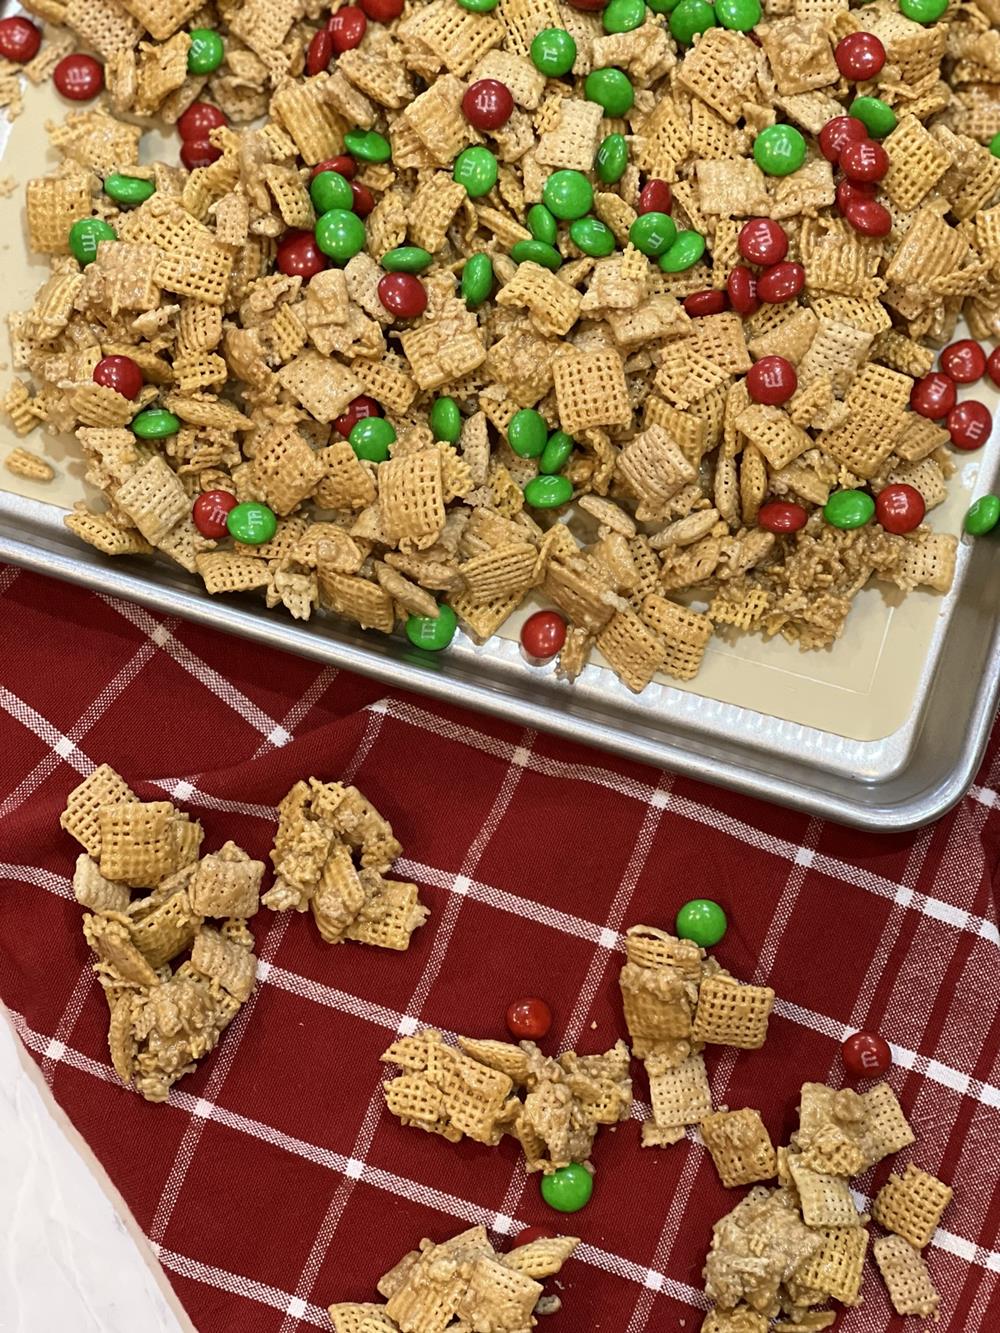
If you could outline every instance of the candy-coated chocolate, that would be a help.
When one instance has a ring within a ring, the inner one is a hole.
[[[179,154],[182,164],[190,171],[209,166],[222,156],[222,150],[206,138],[204,139],[186,139],[182,142]]]
[[[350,185],[352,193],[352,210],[359,218],[365,218],[371,213],[375,205],[374,197],[368,187],[355,180],[351,180]]]
[[[0,19],[0,57],[17,64],[27,63],[37,54],[41,43],[41,32],[37,26],[25,17],[19,15]]]
[[[391,147],[389,141],[383,135],[371,130],[366,131],[359,128],[347,132],[344,136],[344,145],[347,151],[355,160],[373,163],[387,163],[391,157]]]
[[[806,145],[803,135],[793,126],[782,123],[766,127],[760,131],[753,142],[753,159],[765,174],[775,176],[785,176],[799,169],[805,161]]]
[[[793,396],[797,387],[797,375],[794,365],[787,359],[779,355],[767,355],[755,362],[746,375],[747,388],[751,398],[756,403],[777,406],[785,403]]]
[[[940,353],[939,362],[941,370],[958,383],[966,384],[976,382],[985,374],[987,366],[987,356],[979,343],[972,339],[961,339],[946,346]]]
[[[572,483],[564,475],[539,475],[528,482],[523,489],[524,498],[528,505],[534,508],[556,508],[566,503],[572,498],[573,488]]]
[[[359,6],[349,5],[340,9],[327,20],[326,29],[331,36],[334,53],[338,54],[359,47],[367,28],[367,17]]]
[[[327,267],[327,258],[320,250],[312,232],[297,229],[287,232],[279,241],[276,254],[276,263],[280,272],[288,276],[299,276],[307,280]]]
[[[311,168],[310,181],[326,170],[336,172],[349,180],[355,176],[357,168],[356,162],[350,155],[342,154],[323,161]]]
[[[583,1165],[573,1162],[550,1174],[541,1176],[540,1185],[542,1197],[549,1206],[558,1211],[568,1213],[579,1211],[589,1202],[593,1191],[593,1178]]]
[[[104,180],[104,192],[116,203],[123,207],[134,207],[151,197],[156,188],[153,181],[117,173],[110,173]]]
[[[456,400],[449,396],[440,396],[434,401],[429,414],[429,423],[434,439],[451,443],[456,443],[460,437],[462,428],[462,416]]]
[[[535,409],[525,408],[515,413],[507,428],[507,440],[512,450],[521,457],[530,458],[540,457],[548,440],[549,429],[545,420]]]
[[[628,163],[629,150],[627,138],[618,132],[605,137],[599,147],[595,159],[595,171],[602,183],[611,184],[616,183],[624,173]]]
[[[516,242],[510,252],[511,257],[518,264],[525,262],[535,262],[553,271],[561,267],[563,261],[562,256],[555,247],[542,241],[531,239]]]
[[[542,196],[544,204],[557,219],[572,220],[588,214],[593,206],[593,188],[589,180],[582,172],[570,169],[563,169],[553,172],[547,179],[543,187]]]
[[[572,454],[575,442],[573,438],[564,431],[558,430],[551,434],[539,459],[539,473],[546,475],[554,475],[562,472]]]
[[[848,222],[859,234],[871,237],[883,237],[889,234],[892,229],[892,215],[877,199],[859,198],[851,200],[843,211]]]
[[[729,307],[729,299],[727,290],[706,289],[689,294],[683,301],[683,306],[687,314],[691,317],[702,317],[725,312]]]
[[[767,218],[752,218],[743,225],[737,239],[738,250],[743,259],[749,263],[768,266],[776,264],[784,259],[788,250],[788,238],[786,232],[777,221]]]
[[[583,12],[597,12],[604,9],[609,0],[568,0],[568,3],[574,8]]]
[[[506,124],[514,110],[514,100],[510,89],[498,79],[484,78],[471,83],[462,97],[463,113],[471,125],[478,130],[494,130]]]
[[[877,184],[852,181],[846,177],[842,177],[837,183],[835,191],[836,203],[842,213],[846,216],[854,204],[861,201],[869,201],[876,202]]]
[[[992,350],[987,358],[986,372],[992,382],[998,387],[1000,387],[1000,346],[996,346]]]
[[[96,258],[98,245],[104,242],[118,239],[116,233],[111,225],[103,220],[95,217],[79,219],[73,223],[69,231],[68,242],[71,253],[81,266],[87,266]]]
[[[658,260],[660,271],[672,273],[684,271],[698,263],[704,254],[706,246],[705,238],[698,232],[687,229],[678,231],[676,239],[667,251]]]
[[[957,401],[956,385],[949,375],[939,372],[930,372],[914,383],[910,393],[909,404],[912,410],[931,420],[940,420],[946,417]]]
[[[883,488],[876,498],[876,520],[886,531],[896,534],[903,534],[913,531],[922,523],[926,510],[925,502],[920,492],[914,487],[905,483],[893,483]]]
[[[555,244],[558,232],[558,225],[554,216],[544,204],[536,203],[528,211],[525,218],[525,224],[531,233],[532,238],[551,246]]]
[[[837,163],[842,149],[850,142],[857,142],[870,136],[862,120],[853,116],[840,115],[832,118],[823,125],[818,136],[819,147],[824,157],[832,163]]]
[[[966,514],[963,525],[966,533],[975,536],[983,536],[992,531],[1000,521],[1000,496],[993,494],[986,494],[972,504]]]
[[[577,50],[575,41],[569,32],[561,28],[549,28],[541,31],[533,38],[530,48],[531,59],[537,69],[542,73],[550,77],[561,77],[570,71],[576,59]]]
[[[834,51],[835,60],[839,71],[845,79],[855,82],[863,82],[876,77],[885,65],[886,53],[884,45],[874,33],[858,31],[846,35],[839,40]]]
[[[614,233],[607,224],[595,217],[588,216],[572,221],[569,228],[570,238],[583,254],[597,258],[607,257],[614,252],[616,244]]]
[[[386,461],[389,456],[389,447],[398,437],[391,423],[381,416],[370,416],[357,421],[350,431],[349,442],[356,455],[363,460],[378,463]]]
[[[419,273],[429,267],[433,261],[433,256],[424,248],[414,245],[405,245],[394,248],[382,255],[381,265],[387,272],[394,272]]]
[[[736,265],[728,273],[726,289],[730,305],[735,312],[746,318],[757,311],[761,305],[757,293],[757,278],[751,270],[743,265]]]
[[[552,1020],[551,1009],[545,1001],[534,996],[516,1000],[509,1005],[506,1012],[506,1025],[513,1036],[519,1040],[529,1040],[536,1041],[545,1037],[551,1028]]]
[[[305,72],[308,77],[313,77],[326,71],[334,54],[334,45],[332,36],[328,30],[324,28],[314,33],[307,50],[305,65]]]
[[[727,920],[725,912],[718,903],[707,899],[695,899],[687,902],[678,911],[675,922],[675,930],[678,938],[690,940],[704,948],[710,947],[720,942],[724,936],[727,928]]]
[[[637,213],[641,215],[652,212],[657,212],[670,214],[672,206],[672,194],[669,184],[663,180],[656,177],[647,181],[640,191],[637,204]]]
[[[265,504],[253,500],[235,505],[229,512],[227,518],[227,528],[230,535],[237,541],[246,545],[262,545],[273,538],[277,530],[277,518],[273,511]]]
[[[324,213],[316,221],[315,234],[316,242],[320,250],[334,260],[345,263],[361,251],[364,247],[366,236],[364,224],[355,213],[347,209],[336,208]]]
[[[498,164],[495,155],[488,149],[482,146],[473,146],[463,150],[455,160],[453,168],[453,179],[463,185],[470,197],[477,198],[487,194],[496,183],[498,176]]]
[[[112,389],[125,398],[131,400],[137,397],[143,386],[143,377],[141,369],[130,356],[113,354],[103,357],[94,368],[92,376],[95,383]]]
[[[629,240],[642,253],[652,258],[658,258],[668,250],[676,238],[677,228],[672,218],[665,213],[649,212],[638,216],[631,225],[629,232]]]
[[[608,117],[619,118],[627,114],[634,102],[634,90],[631,82],[625,73],[613,67],[603,67],[592,71],[587,76],[584,83],[584,91],[586,99],[600,104]]]
[[[716,15],[713,6],[705,0],[679,0],[670,13],[669,24],[670,32],[677,42],[683,45],[690,45],[696,36],[717,25]]]
[[[130,423],[130,429],[139,439],[162,439],[174,435],[179,431],[181,423],[178,417],[163,407],[150,407],[137,414]]]
[[[457,0],[457,3],[463,8],[470,12],[477,13],[486,13],[490,12],[497,7],[499,0]]]
[[[884,1039],[877,1034],[866,1031],[859,1031],[848,1037],[842,1044],[842,1057],[846,1071],[853,1078],[858,1079],[879,1077],[887,1072],[891,1064],[891,1049]]]
[[[751,32],[762,19],[762,11],[761,0],[715,0],[714,8],[718,24],[725,29],[742,32]]]
[[[91,56],[83,53],[74,53],[66,56],[58,62],[53,71],[53,82],[59,93],[70,100],[79,101],[93,100],[104,88],[104,75],[103,66]]]
[[[763,301],[769,304],[780,304],[792,300],[800,294],[804,287],[805,275],[802,265],[796,262],[784,261],[767,269],[757,279],[757,295]]]
[[[964,451],[973,451],[982,447],[989,439],[992,429],[992,415],[982,402],[970,399],[959,403],[948,413],[945,423],[950,435],[952,444],[957,448]]]
[[[359,5],[369,20],[386,24],[390,23],[401,15],[405,0],[359,0]]]
[[[888,170],[889,160],[885,149],[873,139],[867,138],[862,140],[848,142],[841,151],[839,158],[839,166],[850,179],[867,183],[877,182],[883,178]]]
[[[200,534],[211,539],[220,539],[228,534],[228,515],[237,503],[236,496],[225,490],[209,490],[201,493],[194,502],[192,510],[192,519]]]
[[[211,130],[227,124],[227,119],[221,109],[209,103],[199,101],[191,104],[179,118],[176,125],[177,131],[183,140],[205,140]]]
[[[861,121],[865,126],[870,137],[876,139],[884,138],[896,127],[897,121],[896,114],[888,104],[881,99],[873,96],[862,96],[854,99],[849,108],[849,115]]]
[[[489,255],[483,252],[477,252],[469,257],[463,266],[460,287],[462,296],[468,307],[475,308],[482,304],[489,296],[493,285],[493,272],[492,261]]]
[[[870,522],[875,512],[875,503],[871,496],[861,490],[840,490],[832,494],[823,509],[824,518],[832,526],[842,529],[852,529],[859,528]]]
[[[602,20],[605,32],[611,34],[628,32],[641,27],[645,20],[646,12],[645,0],[610,0],[603,12]]]
[[[349,440],[352,430],[358,422],[370,418],[383,416],[382,409],[375,399],[368,395],[359,395],[350,402],[344,412],[334,420],[333,425],[335,430],[344,438]]]
[[[225,48],[222,38],[214,29],[198,28],[190,31],[191,44],[188,51],[187,62],[188,72],[196,76],[202,76],[212,73],[222,64],[225,54]]]
[[[948,7],[949,0],[898,0],[899,9],[902,14],[913,21],[926,25],[938,21],[944,14]]]
[[[446,603],[440,603],[438,617],[410,615],[406,621],[405,630],[408,638],[415,647],[434,652],[443,650],[451,644],[457,629],[457,618],[453,609]]]
[[[309,193],[317,215],[321,215],[333,209],[351,210],[353,202],[351,183],[339,173],[334,171],[326,171],[312,177],[309,187]]]
[[[756,524],[766,530],[778,534],[788,534],[798,531],[806,525],[808,514],[804,507],[797,503],[774,500],[763,504],[758,511]]]

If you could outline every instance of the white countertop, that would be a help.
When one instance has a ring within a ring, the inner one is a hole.
[[[90,1333],[194,1333],[192,1324],[182,1315],[161,1271],[140,1251],[135,1223],[127,1215],[86,1146],[51,1098],[33,1061],[24,1053],[0,1009],[0,1292],[0,1333],[49,1333],[58,1328]]]

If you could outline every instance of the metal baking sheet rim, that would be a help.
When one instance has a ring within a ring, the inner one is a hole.
[[[264,608],[235,599],[209,599],[165,567],[110,560],[77,545],[62,526],[62,509],[0,492],[0,560],[348,670],[448,702],[458,702],[479,711],[712,784],[724,786],[811,814],[871,831],[898,832],[920,827],[942,816],[967,790],[980,763],[1000,696],[1000,619],[994,618],[982,666],[966,726],[959,726],[949,682],[975,665],[959,644],[949,650],[950,633],[945,638],[925,703],[894,735],[875,742],[856,742],[729,705],[700,700],[702,714],[714,714],[711,732],[664,713],[658,734],[642,734],[628,717],[600,716],[551,676],[527,680],[521,670],[504,672],[493,641],[489,658],[468,640],[444,659],[427,659],[400,639],[364,634],[333,620],[307,627],[282,621]],[[755,739],[726,737],[727,723],[737,723]],[[816,756],[808,761],[789,757],[791,745]],[[517,645],[500,643],[501,652],[518,654]],[[834,771],[844,767],[845,749],[853,774]]]

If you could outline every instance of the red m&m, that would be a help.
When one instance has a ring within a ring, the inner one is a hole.
[[[973,383],[980,379],[987,370],[987,357],[979,343],[971,339],[962,339],[946,346],[940,353],[939,363],[942,371],[958,383]]]
[[[797,373],[792,363],[785,358],[777,355],[768,355],[755,362],[746,375],[746,384],[751,399],[757,403],[775,406],[783,404],[793,396],[797,387]]]
[[[362,218],[366,217],[371,213],[375,206],[374,196],[368,187],[357,181],[351,179],[350,184],[352,195],[352,211]]]
[[[838,181],[835,192],[837,205],[845,216],[854,202],[862,200],[875,200],[877,192],[877,187],[875,183],[858,182],[845,177]]]
[[[127,399],[135,399],[143,387],[143,377],[139,366],[131,357],[120,355],[110,355],[101,359],[95,367],[92,376],[95,383],[112,389]]]
[[[357,168],[356,160],[351,155],[344,154],[322,161],[310,169],[310,181],[320,174],[325,171],[334,171],[349,180],[355,176]]]
[[[669,214],[672,206],[672,192],[667,182],[661,179],[653,178],[646,182],[639,194],[637,206],[637,213],[641,215],[651,212],[657,212]]]
[[[770,304],[779,304],[792,300],[800,294],[803,289],[805,280],[805,271],[800,263],[784,261],[769,268],[757,279],[757,294],[761,300]]]
[[[12,16],[0,20],[0,56],[15,63],[23,64],[31,60],[38,52],[41,42],[41,33],[35,24],[22,16]]]
[[[766,266],[774,265],[785,258],[788,248],[788,237],[779,223],[770,218],[753,218],[746,222],[741,229],[737,242],[740,255],[749,263]]]
[[[369,20],[386,24],[391,22],[400,16],[403,10],[404,0],[359,0],[360,6]]]
[[[566,622],[556,611],[543,610],[535,613],[526,620],[522,626],[520,637],[523,649],[528,656],[539,661],[549,660],[561,651],[566,637]]]
[[[222,150],[206,138],[190,139],[183,140],[179,155],[184,166],[190,171],[209,166],[222,156]]]
[[[846,1070],[853,1078],[872,1078],[885,1073],[891,1065],[891,1050],[883,1038],[875,1033],[860,1031],[847,1038],[842,1045],[842,1055]]]
[[[931,372],[915,382],[911,391],[909,402],[912,409],[919,414],[931,420],[944,419],[955,404],[957,397],[955,382],[947,375],[939,372]]]
[[[945,423],[955,447],[964,451],[974,451],[983,446],[989,438],[992,430],[992,416],[984,404],[976,400],[966,400],[953,407],[948,413]]]
[[[177,130],[183,140],[206,140],[211,130],[227,124],[227,118],[220,108],[206,102],[193,102],[177,121]]]
[[[758,525],[768,531],[778,534],[788,534],[799,530],[805,526],[808,516],[804,507],[794,502],[770,501],[760,507],[757,517]]]
[[[357,6],[349,5],[340,9],[327,20],[326,29],[331,38],[334,52],[338,54],[359,47],[367,28],[367,19],[363,10]]]
[[[279,271],[287,276],[298,276],[307,280],[327,267],[327,259],[317,246],[313,232],[302,230],[291,230],[283,235],[277,244],[276,263]]]
[[[724,312],[729,306],[728,291],[709,288],[689,294],[683,301],[684,310],[691,318],[707,316]]]
[[[878,37],[873,33],[861,31],[848,34],[837,43],[834,53],[836,63],[840,72],[844,78],[856,82],[865,81],[874,78],[884,67],[886,59],[885,47]]]
[[[372,417],[379,417],[383,415],[380,405],[371,397],[367,395],[360,395],[350,402],[345,412],[336,418],[333,424],[336,431],[346,439],[350,436],[351,431],[358,421]]]
[[[882,488],[876,500],[876,519],[886,531],[896,534],[904,534],[912,531],[919,527],[925,515],[926,505],[922,495],[914,486],[904,483],[894,483]]]
[[[839,165],[851,180],[869,183],[877,182],[885,176],[889,166],[888,156],[884,148],[874,140],[867,138],[854,142],[849,142],[842,149],[839,156]]]
[[[892,228],[892,217],[887,208],[876,199],[863,197],[850,200],[842,210],[848,222],[859,234],[874,237],[880,237],[888,235]]]
[[[485,78],[473,82],[464,93],[462,100],[462,108],[464,116],[474,128],[481,130],[493,130],[501,127],[508,121],[514,110],[514,100],[510,89],[497,79]]]
[[[506,1016],[507,1027],[514,1036],[520,1039],[538,1040],[547,1034],[552,1025],[552,1013],[547,1003],[536,997],[518,999],[509,1005]]]
[[[994,384],[1000,387],[1000,346],[996,346],[987,358],[986,372]]]
[[[818,138],[820,149],[826,159],[834,163],[838,162],[842,150],[851,142],[858,142],[868,137],[868,131],[863,122],[856,118],[846,115],[832,117],[821,129]]]
[[[380,280],[377,287],[377,294],[383,307],[398,318],[407,319],[417,318],[427,307],[427,293],[422,283],[414,275],[403,272],[385,274]]]
[[[760,306],[758,295],[758,282],[756,276],[745,266],[737,265],[730,272],[727,278],[727,293],[732,310],[745,317],[756,312]]]
[[[83,101],[92,99],[100,93],[104,86],[103,66],[94,58],[85,54],[75,53],[66,56],[58,62],[53,71],[53,82],[61,95],[71,100]]]
[[[332,36],[327,29],[321,29],[316,32],[311,40],[306,54],[305,69],[306,75],[310,77],[316,76],[327,69],[334,53],[334,45]]]
[[[214,539],[222,538],[228,533],[227,522],[229,513],[237,504],[236,496],[224,490],[213,490],[200,493],[193,504],[192,517],[196,527],[203,536]]]

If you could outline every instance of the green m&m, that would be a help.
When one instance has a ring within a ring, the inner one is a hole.
[[[619,69],[612,67],[604,67],[592,71],[585,79],[584,90],[586,99],[600,104],[608,117],[616,118],[624,116],[632,107],[634,100],[633,86],[627,76]]]
[[[106,222],[96,217],[80,218],[70,226],[68,241],[69,247],[74,257],[83,266],[89,265],[96,257],[98,245],[104,241],[117,239],[116,231]]]
[[[469,196],[473,198],[481,197],[489,192],[496,183],[498,176],[498,164],[495,155],[487,148],[480,146],[473,146],[463,150],[454,161],[453,177],[456,182],[464,186]]]
[[[571,220],[581,217],[588,213],[593,205],[593,188],[587,177],[580,171],[568,169],[554,171],[547,179],[543,187],[543,203],[556,218]]]
[[[455,399],[449,396],[441,396],[436,399],[429,414],[429,423],[434,439],[454,444],[461,436],[462,424],[461,414]]]
[[[387,460],[389,456],[389,446],[397,439],[396,430],[386,418],[373,416],[359,420],[352,427],[348,437],[349,443],[358,458],[372,462],[379,463]]]
[[[624,173],[627,166],[629,153],[627,140],[623,134],[613,133],[604,139],[598,149],[595,159],[595,170],[602,183],[612,184],[617,182]]]
[[[207,75],[218,69],[224,59],[225,51],[222,39],[215,30],[203,28],[192,29],[189,35],[191,40],[187,58],[187,67],[190,74],[197,76]]]
[[[422,247],[414,245],[397,246],[383,255],[381,262],[383,268],[389,272],[396,272],[419,273],[429,267],[433,261],[432,254]]]
[[[144,202],[154,193],[156,188],[153,181],[129,176],[119,173],[111,173],[104,179],[104,192],[116,203],[123,207],[133,207]]]
[[[949,0],[898,0],[899,9],[902,14],[913,21],[924,25],[936,22],[943,16],[948,7]]]
[[[163,407],[149,407],[137,414],[130,423],[130,429],[140,439],[161,439],[174,435],[179,431],[181,423],[178,417]]]
[[[572,454],[574,447],[574,439],[564,431],[558,430],[550,436],[540,457],[538,466],[541,475],[554,475],[562,472]]]
[[[525,500],[531,507],[540,509],[555,508],[567,503],[572,497],[573,487],[569,479],[561,475],[539,475],[527,483],[523,490]]]
[[[464,9],[470,12],[477,13],[486,13],[490,12],[497,7],[499,0],[457,0],[458,4]]]
[[[673,245],[677,234],[677,226],[668,214],[653,211],[639,215],[632,224],[629,231],[629,240],[642,253],[652,258],[659,258]]]
[[[713,6],[705,0],[680,0],[670,14],[669,25],[671,33],[678,42],[684,45],[690,45],[696,35],[716,26],[716,15]]]
[[[750,32],[762,19],[762,9],[760,0],[715,0],[714,6],[716,18],[720,26],[731,31]]]
[[[858,490],[841,490],[832,494],[823,509],[824,518],[831,526],[841,529],[853,529],[862,527],[871,520],[875,512],[875,501],[865,492]]]
[[[540,1183],[540,1191],[545,1202],[554,1209],[560,1212],[569,1213],[579,1211],[589,1202],[593,1191],[593,1178],[584,1166],[572,1161],[570,1164],[542,1177]]]
[[[235,540],[246,545],[260,545],[272,539],[277,531],[277,519],[273,511],[265,504],[251,501],[238,504],[229,511],[226,521],[228,531]]]
[[[391,147],[389,141],[382,135],[375,131],[365,131],[359,128],[347,132],[344,136],[345,151],[360,162],[383,163],[389,161],[391,156]]]
[[[645,20],[646,7],[645,0],[611,0],[603,12],[602,19],[605,31],[610,34],[627,32],[639,28]]]
[[[668,249],[659,257],[658,264],[661,271],[671,273],[682,272],[692,267],[703,257],[706,246],[705,238],[696,231],[685,229],[679,231],[675,239]]]
[[[898,120],[891,107],[881,99],[873,96],[862,96],[854,99],[848,110],[849,116],[862,121],[868,131],[870,137],[877,139],[885,137],[895,129]]]
[[[540,457],[545,447],[548,437],[548,426],[542,415],[533,409],[522,409],[514,414],[508,426],[507,433],[508,442],[512,450],[521,457],[530,458]]]
[[[317,246],[323,253],[336,260],[346,263],[363,249],[365,242],[365,228],[363,222],[354,212],[344,209],[333,209],[322,214],[317,221],[315,228],[315,238]]]
[[[974,502],[967,512],[964,521],[964,531],[970,535],[977,536],[984,536],[993,530],[1000,521],[1000,497],[994,494],[986,494]]]
[[[677,913],[675,924],[676,933],[679,938],[691,940],[702,947],[710,947],[722,940],[727,928],[727,920],[724,910],[714,901],[705,899],[695,899],[684,904]]]
[[[781,123],[766,127],[757,135],[753,145],[753,157],[764,174],[781,177],[798,170],[804,164],[806,153],[806,142],[801,132],[791,125]]]
[[[993,156],[1000,157],[1000,133],[998,133],[991,138],[989,145],[989,151]]]
[[[554,216],[544,204],[536,203],[528,211],[525,218],[525,224],[530,232],[533,239],[540,241],[548,245],[554,245],[557,237],[558,225]]]
[[[550,77],[560,77],[568,73],[572,68],[577,56],[577,47],[574,39],[567,30],[559,28],[551,28],[540,31],[531,42],[530,51],[532,62],[540,72]]]
[[[586,255],[597,258],[607,257],[613,253],[616,244],[614,234],[604,222],[594,217],[589,216],[572,221],[569,230],[571,241]]]
[[[430,651],[441,651],[451,644],[457,628],[457,617],[452,608],[446,603],[440,603],[438,617],[412,615],[408,617],[405,627],[407,637],[414,646]]]
[[[351,210],[353,205],[353,193],[347,179],[339,173],[331,170],[321,172],[312,179],[309,186],[309,193],[317,214],[321,215],[333,209]]]
[[[660,14],[669,14],[676,6],[679,0],[647,0],[648,7],[655,13]]]
[[[555,247],[540,240],[531,239],[516,242],[509,253],[516,263],[534,262],[553,271],[559,269],[563,261],[560,253]]]
[[[482,304],[489,297],[493,284],[493,269],[491,257],[483,252],[477,252],[467,259],[462,270],[460,286],[461,294],[468,307],[475,308]]]

